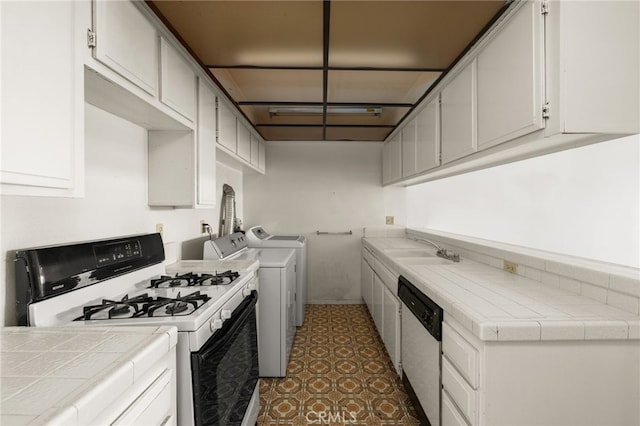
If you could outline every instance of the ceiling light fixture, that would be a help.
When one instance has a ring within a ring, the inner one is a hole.
[[[322,115],[324,110],[322,106],[295,106],[291,107],[275,107],[269,108],[269,114],[271,117],[276,116],[297,116]],[[380,116],[382,113],[382,107],[369,107],[329,106],[327,109],[327,115],[353,115],[376,116]]]

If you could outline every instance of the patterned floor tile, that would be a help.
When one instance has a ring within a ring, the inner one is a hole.
[[[396,373],[365,305],[308,305],[305,323],[297,331],[287,372],[287,377],[276,379],[260,379],[260,393],[261,405],[257,426],[343,425],[380,426],[388,425],[405,426],[420,426],[414,410]]]

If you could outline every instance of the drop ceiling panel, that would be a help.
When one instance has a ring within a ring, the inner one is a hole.
[[[353,102],[376,103],[415,103],[442,73],[436,72],[386,71],[328,71],[328,102]]]
[[[326,140],[345,141],[383,141],[392,129],[382,128],[367,128],[345,127],[328,127],[326,133]]]
[[[323,8],[322,1],[167,1],[153,1],[154,6],[160,11],[204,64],[208,66],[230,66],[241,65],[264,66],[323,66]]]
[[[213,74],[229,94],[238,102],[247,101],[292,102],[322,102],[323,98],[322,85],[323,78],[322,71],[316,70],[284,70],[262,69],[211,69]]]
[[[445,70],[474,38],[503,5],[505,1],[466,1],[451,0],[447,1],[331,1],[329,66],[338,67],[411,68]]]
[[[375,126],[382,125],[388,125],[395,126],[404,116],[409,111],[409,107],[382,107],[382,112],[379,116],[365,115],[327,115],[327,124],[332,125],[371,125]]]
[[[269,140],[305,141],[312,141],[323,140],[323,131],[322,127],[260,127],[259,125],[258,130],[264,139]]]

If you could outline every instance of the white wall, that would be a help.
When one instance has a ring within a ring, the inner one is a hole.
[[[640,267],[640,134],[587,146],[476,172],[409,187],[407,194],[407,223],[409,227],[423,227],[597,260],[636,267]]]
[[[3,196],[1,208],[2,232],[0,241],[5,272],[1,274],[0,315],[7,325],[14,323],[13,251],[20,248],[155,232],[157,223],[164,223],[164,241],[175,241],[178,258],[194,258],[202,253],[201,236],[199,232],[200,220],[206,220],[217,232],[218,209],[196,209],[151,208],[147,204],[147,134],[146,130],[87,104],[85,130],[86,196],[80,199],[37,197],[17,197]],[[242,173],[219,164],[217,185],[221,188],[223,182],[231,184],[239,195],[240,203],[238,210],[242,212]]]
[[[343,302],[360,303],[360,266],[362,227],[385,227],[385,215],[395,215],[396,224],[404,224],[405,212],[405,188],[381,188],[381,144],[368,142],[269,142],[267,146],[267,175],[249,175],[244,178],[246,228],[253,225],[262,225],[268,233],[279,235],[305,235],[308,239],[308,300],[313,303],[330,302]],[[354,236],[316,236],[316,230],[338,232],[353,230]]]

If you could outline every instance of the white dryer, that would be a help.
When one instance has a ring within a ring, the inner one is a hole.
[[[215,239],[205,241],[203,248],[203,259],[217,259],[229,261],[259,260],[258,279],[259,304],[257,309],[258,317],[258,361],[260,377],[286,377],[286,370],[296,330],[296,306],[295,302],[296,282],[296,252],[292,249],[267,249],[248,248],[245,236],[241,233],[235,233]]]
[[[304,320],[306,308],[307,280],[307,239],[303,236],[284,236],[270,235],[260,226],[255,226],[247,229],[245,237],[249,247],[256,248],[286,248],[295,249],[296,253],[296,285],[297,289],[296,294],[296,326],[302,326]]]

